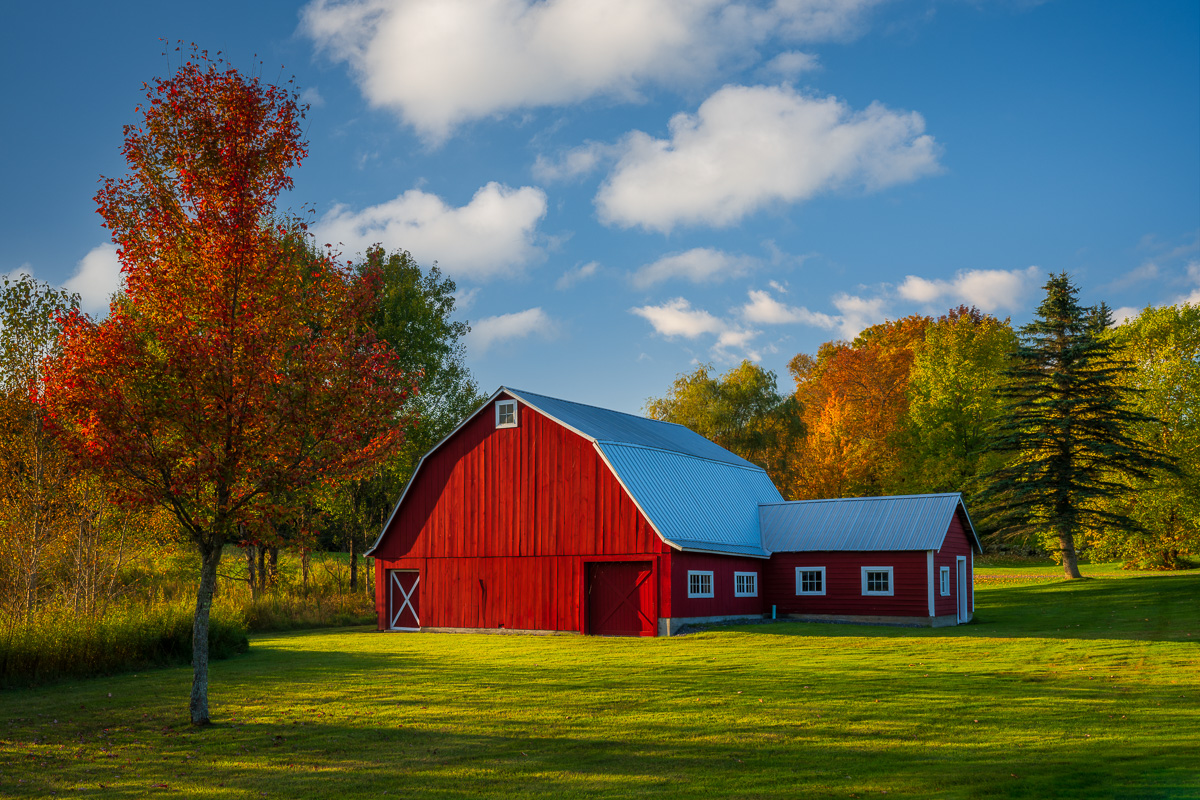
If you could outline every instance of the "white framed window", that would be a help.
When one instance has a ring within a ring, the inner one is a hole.
[[[757,573],[751,572],[734,572],[734,597],[757,597]]]
[[[861,568],[862,596],[894,596],[893,567],[865,566]]]
[[[495,403],[496,419],[496,428],[517,427],[517,404],[515,400],[502,400]]]
[[[940,592],[941,596],[950,596],[950,569],[947,565],[940,568]]]
[[[714,597],[713,586],[713,571],[688,571],[688,598],[710,598]]]
[[[826,595],[825,567],[796,567],[796,595]]]

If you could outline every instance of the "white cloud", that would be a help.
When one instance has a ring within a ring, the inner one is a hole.
[[[749,322],[763,324],[783,324],[798,323],[826,329],[832,329],[838,327],[840,320],[833,316],[812,311],[802,306],[798,307],[788,306],[772,297],[767,291],[751,290],[748,294],[750,302],[744,305],[740,311],[742,318]],[[773,286],[781,290],[778,284],[772,280]]]
[[[727,86],[709,97],[694,114],[681,113],[670,119],[670,140],[654,138],[638,130],[622,139],[620,160],[595,197],[600,219],[607,224],[669,232],[678,224],[728,226],[770,203],[804,201],[823,191],[854,187],[872,191],[938,171],[938,145],[924,131],[924,119],[916,112],[894,112],[877,103],[858,113],[834,97],[808,98],[789,87]]]
[[[843,339],[851,340],[868,327],[885,321],[885,300],[879,297],[873,298],[864,298],[844,293],[840,293],[833,298],[834,305],[841,313],[839,324],[839,333]]]
[[[598,262],[592,261],[572,269],[566,271],[556,282],[556,288],[560,290],[565,290],[584,280],[594,277],[598,272],[600,266]]]
[[[380,243],[387,249],[406,249],[422,264],[437,261],[445,273],[458,278],[485,279],[509,273],[541,257],[543,252],[535,243],[536,226],[546,212],[546,196],[542,190],[532,187],[511,188],[492,182],[479,189],[466,206],[456,208],[447,205],[441,198],[417,189],[408,190],[393,200],[356,212],[343,205],[336,205],[311,228],[319,244],[331,243],[342,248],[349,255],[364,252],[371,244]]]
[[[976,306],[985,312],[992,313],[1002,309],[1016,311],[1024,307],[1026,299],[1037,286],[1042,276],[1042,270],[1035,265],[1022,270],[973,270],[959,271],[953,280],[930,279],[909,275],[898,288],[899,297],[926,305],[940,304],[945,305],[967,304]]]
[[[598,168],[602,162],[608,160],[616,155],[616,149],[613,145],[589,141],[582,145],[565,151],[554,158],[538,155],[532,169],[535,179],[547,183],[577,178],[587,174]]]
[[[710,76],[724,60],[753,58],[756,46],[772,39],[814,41],[852,36],[864,12],[879,0],[779,0],[761,8],[723,0],[422,0],[314,0],[303,10],[301,30],[336,61],[347,62],[370,105],[391,109],[429,141],[442,141],[460,123],[518,109],[574,103],[597,95],[636,101],[644,85],[693,84]]]
[[[764,67],[765,71],[779,75],[787,79],[792,79],[805,72],[816,70],[820,68],[819,60],[815,55],[798,51],[788,51],[780,54],[767,63]]]
[[[80,309],[92,315],[102,315],[108,312],[110,297],[122,287],[121,265],[117,257],[117,249],[114,244],[108,243],[96,246],[79,261],[73,275],[63,284],[63,288],[70,292],[80,294]]]
[[[709,248],[695,248],[684,252],[670,254],[640,268],[632,276],[633,284],[638,288],[646,288],[671,279],[680,278],[696,283],[717,282],[745,274],[757,265],[757,260],[746,256],[740,256]]]
[[[302,91],[299,97],[300,104],[306,104],[313,108],[318,108],[325,105],[325,100],[316,87],[309,87]]]
[[[557,325],[539,306],[522,311],[484,318],[472,323],[471,330],[466,337],[467,346],[475,356],[486,354],[493,346],[534,335],[549,338],[557,333]]]
[[[1113,325],[1122,325],[1141,314],[1141,309],[1129,306],[1123,306],[1112,311],[1113,321]]]
[[[480,292],[480,287],[473,287],[468,289],[462,288],[458,288],[453,295],[455,312],[461,313],[466,313],[474,304]]]
[[[679,297],[656,306],[652,305],[633,308],[630,312],[647,320],[658,334],[669,339],[679,337],[694,339],[707,335],[715,336],[716,340],[712,349],[713,355],[724,360],[729,358],[731,349],[740,351],[744,356],[754,361],[761,360],[760,353],[750,348],[750,343],[760,332],[738,326],[726,320],[717,317],[702,309],[694,309],[685,298]]]

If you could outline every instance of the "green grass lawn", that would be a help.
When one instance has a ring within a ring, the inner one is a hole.
[[[185,721],[190,669],[178,668],[0,693],[0,796],[138,797],[159,794],[216,798],[303,797],[724,797],[996,797],[1155,798],[1200,797],[1200,573],[1126,575],[1107,568],[1083,568],[1096,579],[1067,584],[1057,579],[1054,566],[980,570],[976,624],[939,630],[787,623],[733,627],[669,639],[402,634],[346,629],[255,636],[250,654],[212,664],[212,727],[193,731]]]

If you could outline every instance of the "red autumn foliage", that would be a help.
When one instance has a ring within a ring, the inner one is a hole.
[[[407,421],[403,409],[416,384],[396,367],[396,355],[368,326],[380,278],[378,271],[357,272],[311,249],[301,223],[275,215],[275,197],[293,184],[289,172],[306,154],[294,88],[265,85],[195,50],[174,76],[147,85],[141,126],[126,126],[123,150],[130,172],[120,180],[106,179],[95,200],[117,246],[126,290],[101,323],[76,312],[63,320],[62,358],[46,366],[43,401],[52,425],[73,452],[120,484],[125,501],[169,508],[203,557],[195,636],[197,674],[192,697],[192,722],[207,722],[207,618],[221,548],[241,523],[252,525],[280,512],[273,499],[316,483],[350,477],[402,441]]]

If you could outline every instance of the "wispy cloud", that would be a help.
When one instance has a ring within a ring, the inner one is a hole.
[[[746,274],[758,265],[758,260],[744,255],[736,255],[710,248],[696,248],[683,252],[669,254],[636,270],[632,276],[633,286],[643,289],[673,279],[681,279],[696,283],[713,283]]]
[[[1001,310],[1016,311],[1023,309],[1045,274],[1041,267],[1031,266],[1025,269],[1003,270],[988,270],[980,269],[959,271],[953,279],[928,279],[913,275],[908,275],[898,288],[897,293],[901,298],[928,306],[941,305],[945,307],[962,303],[976,306],[985,312],[994,313]]]
[[[466,343],[469,350],[475,356],[483,355],[502,345],[533,336],[548,338],[556,334],[559,326],[540,306],[522,311],[483,318],[473,323],[471,331],[467,334]]]

